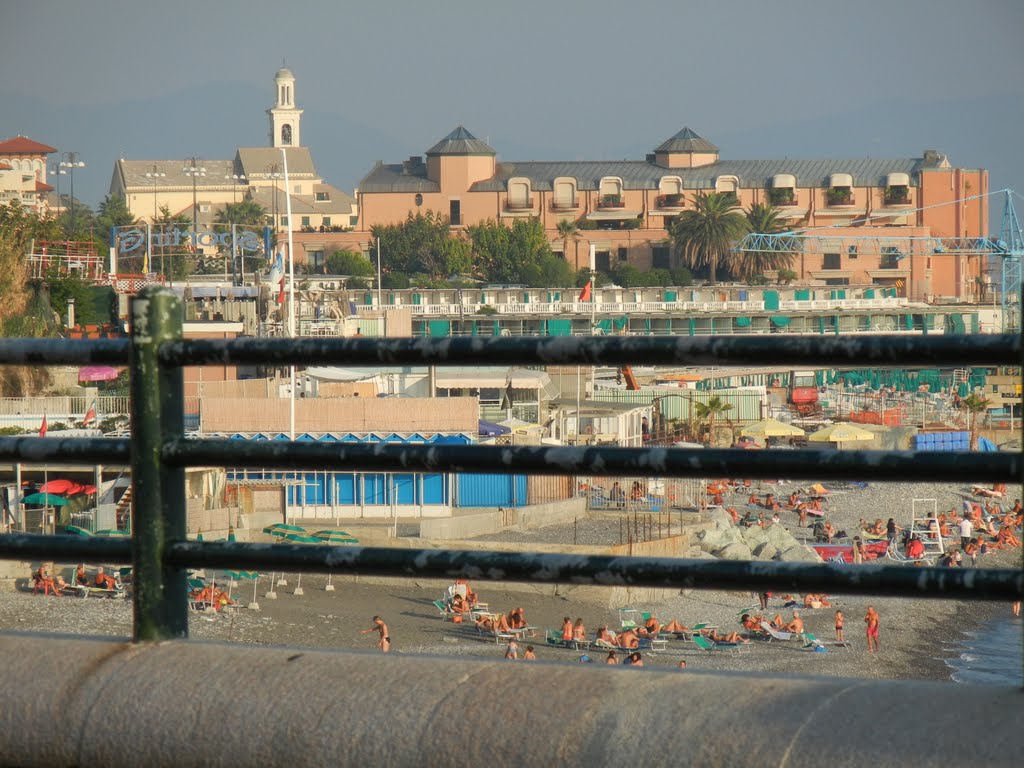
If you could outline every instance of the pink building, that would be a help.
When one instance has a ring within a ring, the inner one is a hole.
[[[771,202],[794,230],[821,236],[793,262],[798,279],[810,285],[875,285],[896,287],[900,295],[922,300],[938,296],[974,301],[980,292],[983,257],[967,252],[937,253],[908,238],[968,238],[988,236],[987,201],[976,197],[988,192],[988,171],[953,168],[945,155],[929,150],[917,158],[723,160],[717,147],[687,127],[661,144],[642,161],[498,161],[495,150],[460,126],[419,156],[394,164],[379,163],[363,178],[357,193],[359,217],[355,231],[333,238],[315,237],[317,249],[352,248],[370,251],[371,227],[401,222],[409,212],[436,210],[450,217],[453,230],[490,219],[507,222],[527,216],[543,223],[556,253],[566,248],[556,229],[561,220],[575,220],[581,230],[577,239],[570,240],[564,257],[576,268],[588,266],[590,245],[595,246],[597,270],[608,271],[625,262],[642,270],[678,266],[668,233],[674,218],[692,207],[695,192],[732,192],[744,209],[754,202]]]

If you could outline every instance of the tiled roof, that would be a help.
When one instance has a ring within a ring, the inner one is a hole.
[[[478,139],[460,125],[426,152],[426,156],[449,155],[495,155],[496,151],[485,142]]]
[[[439,192],[440,188],[437,183],[426,178],[426,165],[394,164],[379,164],[362,179],[359,185],[359,191],[368,193],[389,192],[417,192],[424,193]],[[504,185],[500,184],[494,189],[504,189]]]
[[[46,192],[53,191],[54,187],[42,181],[36,180],[35,185],[36,192]]]
[[[529,178],[534,191],[550,191],[556,178],[567,177],[576,179],[578,190],[597,190],[602,177],[621,177],[625,189],[657,189],[663,176],[680,176],[685,189],[713,189],[717,176],[738,176],[740,188],[767,188],[775,174],[793,174],[801,187],[826,187],[831,173],[848,173],[853,176],[855,186],[883,186],[887,174],[895,172],[914,174],[923,166],[922,158],[905,158],[889,159],[859,158],[855,159],[801,160],[786,159],[770,160],[726,160],[695,168],[668,168],[644,161],[572,161],[558,162],[536,161],[499,163],[494,177],[475,183],[470,191],[502,191],[506,189],[508,179],[515,177]],[[378,184],[387,181],[387,174],[375,171],[366,178]],[[380,166],[397,176],[401,176],[402,166]],[[363,186],[364,191],[412,191],[404,189],[370,189]],[[438,188],[431,183],[433,192]]]
[[[183,171],[187,164],[182,160],[132,160],[118,159],[117,164],[126,189],[146,191],[171,188],[192,187],[193,177]],[[231,180],[223,178],[236,173],[233,162],[228,160],[200,160],[195,167],[205,169],[205,175],[195,176],[196,189],[231,186]],[[243,181],[239,186],[245,186]]]
[[[0,154],[6,155],[27,154],[48,154],[57,152],[57,149],[33,140],[27,137],[19,136],[9,139],[0,142]]]
[[[718,148],[710,142],[703,138],[685,126],[682,130],[656,148],[655,152],[674,153],[699,152],[718,152]]]
[[[261,179],[266,175],[268,166],[278,165],[278,172],[283,172],[283,163],[280,149],[272,147],[258,147],[256,148],[239,148],[236,156],[240,166],[245,175],[253,179]],[[316,177],[316,170],[309,149],[305,147],[291,147],[286,149],[289,176],[295,176]]]

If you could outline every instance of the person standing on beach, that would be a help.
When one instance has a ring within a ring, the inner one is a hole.
[[[380,616],[374,616],[372,620],[374,625],[369,628],[361,631],[361,634],[371,633],[375,631],[379,633],[379,639],[376,645],[385,653],[389,652],[391,645],[391,640],[388,628],[386,624]]]
[[[970,543],[972,531],[972,523],[969,517],[964,517],[959,524],[961,545],[961,548],[966,549],[968,544]]]
[[[534,650],[534,646],[528,645],[525,652],[523,656],[523,660],[536,660],[536,656]]]
[[[878,614],[872,606],[868,606],[864,620],[866,624],[866,634],[869,652],[878,652],[879,648],[879,618]]]
[[[508,641],[508,643],[504,658],[507,660],[516,660],[518,657],[518,647],[514,637]]]
[[[844,628],[844,617],[841,610],[837,610],[835,616],[835,622],[836,640],[839,644],[844,642],[843,630]]]

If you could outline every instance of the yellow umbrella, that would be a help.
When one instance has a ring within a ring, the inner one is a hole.
[[[805,434],[803,430],[799,428],[774,419],[769,418],[750,425],[741,430],[741,435],[749,437],[758,437],[762,438],[773,437],[801,437]]]
[[[840,443],[845,442],[870,440],[874,438],[874,433],[848,423],[837,423],[811,434],[807,440],[815,442],[831,442]]]

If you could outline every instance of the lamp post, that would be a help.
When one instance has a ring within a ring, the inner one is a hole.
[[[235,213],[234,208],[237,204],[237,187],[239,182],[246,182],[247,180],[244,174],[228,174],[224,175],[224,180],[232,182],[233,198],[231,213],[229,217],[229,224],[231,231],[232,242],[231,247],[231,259],[232,283],[235,284],[234,276],[236,272],[236,262],[237,258],[235,240],[236,242],[235,223],[233,220]],[[227,261],[225,261],[225,280],[228,280],[227,265]]]
[[[275,244],[279,226],[278,203],[278,191],[277,180],[283,177],[279,164],[275,163],[265,167],[265,177],[273,180],[272,210],[273,214],[273,225],[272,230],[274,234]]]
[[[246,182],[247,178],[242,174],[231,174],[224,176],[224,179],[232,182],[233,194],[233,204],[237,204],[237,187],[239,182]]]
[[[56,177],[56,186],[57,206],[56,215],[59,220],[60,214],[61,216],[62,205],[60,193],[60,176],[66,174],[66,171],[58,165],[49,169],[49,174]]]
[[[70,192],[71,196],[70,205],[70,232],[73,234],[75,230],[75,209],[74,186],[74,169],[79,168],[86,167],[85,163],[79,159],[79,154],[72,151],[70,152],[62,152],[59,167],[65,169],[70,178]]]
[[[193,240],[195,245],[197,245],[197,234],[198,230],[197,217],[198,212],[197,203],[197,178],[206,175],[206,169],[200,165],[202,161],[199,157],[194,156],[185,158],[182,172],[187,176],[191,176],[192,180],[193,202],[192,222],[193,228]]]
[[[158,217],[157,194],[157,179],[166,177],[166,173],[158,171],[158,166],[154,163],[152,171],[145,173],[146,178],[150,179],[153,186],[154,204],[154,209],[153,220],[156,221]]]

